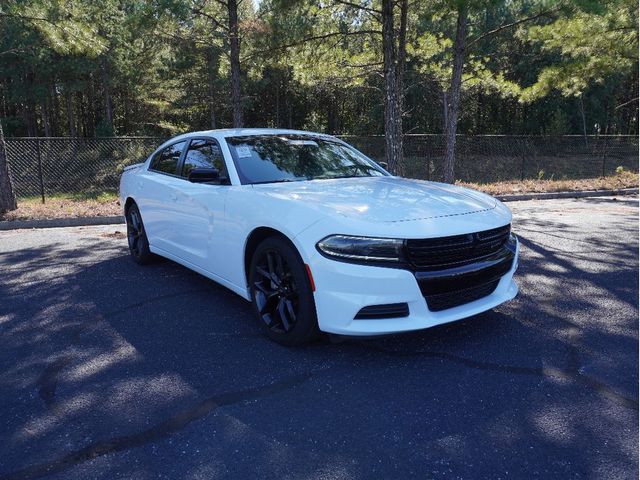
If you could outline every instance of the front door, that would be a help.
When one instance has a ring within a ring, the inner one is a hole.
[[[222,238],[224,234],[224,222],[225,202],[229,186],[227,170],[219,145],[215,140],[208,138],[195,138],[190,141],[180,169],[181,180],[176,188],[176,218],[174,224],[179,231],[180,241],[180,256],[185,260],[209,272],[220,276],[220,266],[224,260],[221,250]],[[217,168],[220,175],[220,181],[213,183],[193,183],[188,181],[189,172],[195,168]]]

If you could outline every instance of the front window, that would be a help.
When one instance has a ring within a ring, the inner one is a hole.
[[[190,171],[197,168],[215,168],[219,171],[220,179],[222,184],[228,183],[228,176],[223,156],[218,144],[214,140],[195,139],[190,142],[190,144],[186,154],[182,170],[182,176],[188,178]]]
[[[229,137],[226,139],[242,184],[251,184],[356,177],[384,176],[388,175],[377,164],[353,148],[333,140],[310,135],[278,134],[280,135],[264,135]]]

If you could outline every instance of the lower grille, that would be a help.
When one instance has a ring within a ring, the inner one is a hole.
[[[408,303],[398,303],[396,304],[391,304],[375,305],[364,307],[356,314],[355,319],[379,319],[396,318],[407,317],[409,313]]]
[[[488,283],[460,290],[443,293],[429,295],[425,295],[428,307],[430,311],[441,311],[475,301],[489,295],[494,292],[499,282],[499,279]]]
[[[515,260],[515,253],[517,246],[514,240],[509,240],[501,251],[485,258],[481,261],[467,265],[454,267],[442,270],[431,270],[414,272],[418,285],[430,311],[436,312],[448,309],[476,301],[493,293],[502,277],[510,271]]]

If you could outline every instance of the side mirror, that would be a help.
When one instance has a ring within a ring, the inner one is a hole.
[[[378,163],[383,169],[388,170],[388,163],[386,162],[378,162]]]
[[[189,172],[188,177],[188,181],[195,183],[219,183],[220,181],[219,171],[214,168],[194,168]]]

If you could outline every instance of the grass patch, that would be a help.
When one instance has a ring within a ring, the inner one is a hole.
[[[40,196],[18,197],[18,209],[0,214],[0,220],[8,221],[40,219],[69,218],[105,216],[115,216],[123,213],[116,193],[108,191],[95,191],[91,192],[73,193],[67,194],[59,193],[47,195],[43,204]]]
[[[117,200],[118,196],[116,192],[104,190],[100,190],[98,191],[93,191],[70,193],[46,193],[45,198],[45,202],[54,201],[69,201],[74,202],[91,201],[95,201],[99,203],[108,203]],[[37,202],[42,203],[42,199],[41,196],[26,196],[18,198],[18,203],[30,203]]]
[[[613,190],[638,187],[639,181],[638,173],[622,170],[615,174],[616,175],[595,178],[577,179],[546,180],[542,179],[514,180],[481,184],[479,183],[457,182],[457,184],[482,191],[491,195],[502,195],[532,193],[563,192],[594,190]]]

